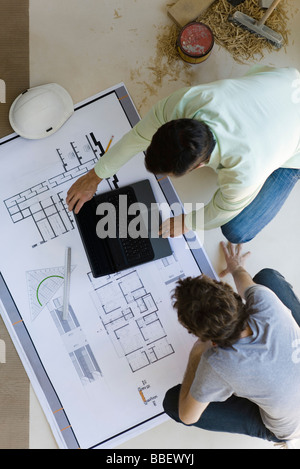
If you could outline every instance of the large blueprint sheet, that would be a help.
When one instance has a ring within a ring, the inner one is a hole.
[[[68,212],[65,202],[66,192],[76,178],[88,171],[103,154],[112,135],[117,140],[138,121],[139,117],[124,85],[120,84],[77,105],[74,115],[54,136],[38,141],[28,141],[14,134],[0,141],[0,208],[1,230],[0,257],[0,311],[51,427],[60,448],[111,448],[144,430],[165,420],[162,401],[168,388],[181,382],[191,346],[194,340],[178,323],[170,298],[177,280],[188,275],[198,275],[203,272],[211,276],[216,276],[202,247],[194,241],[191,249],[184,237],[171,240],[173,256],[109,276],[96,279],[92,277],[72,213]],[[172,204],[179,200],[168,178],[160,180],[145,171],[143,154],[138,154],[113,177],[100,183],[99,190],[104,191],[146,178],[150,180],[158,202]],[[66,245],[72,247],[72,267],[68,321],[62,318],[62,306],[64,279],[64,258]]]

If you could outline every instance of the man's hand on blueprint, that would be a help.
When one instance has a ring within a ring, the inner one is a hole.
[[[165,238],[171,237],[171,238],[180,236],[181,235],[189,231],[189,229],[185,226],[184,219],[184,215],[179,215],[172,218],[170,218],[164,221],[161,225],[159,231],[159,235]]]
[[[68,210],[71,211],[74,209],[74,212],[77,214],[87,200],[91,200],[95,193],[99,184],[103,180],[98,177],[93,169],[83,176],[80,177],[70,188],[67,194],[66,202],[68,206]]]

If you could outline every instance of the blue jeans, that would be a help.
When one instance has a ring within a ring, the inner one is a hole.
[[[300,169],[279,168],[270,175],[254,200],[233,219],[221,227],[223,235],[231,242],[235,244],[248,242],[252,239],[272,220],[282,207],[300,176]]]
[[[230,398],[223,402],[211,402],[205,410],[198,421],[192,425],[199,428],[216,432],[223,432],[239,434],[255,437],[275,442],[280,442],[264,425],[260,415],[259,408],[256,404],[246,399],[232,395]],[[297,323],[300,327],[300,301],[296,296],[291,285],[285,279],[280,273],[272,269],[263,269],[254,277],[253,282],[266,286],[275,292],[280,299],[291,311]],[[178,402],[181,384],[179,384],[167,391],[163,404],[165,412],[174,420],[182,424],[178,412]]]

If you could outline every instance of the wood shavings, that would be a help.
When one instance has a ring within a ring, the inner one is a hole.
[[[213,30],[215,38],[215,42],[226,49],[238,63],[243,63],[250,61],[258,60],[264,57],[264,53],[278,50],[268,41],[228,21],[228,16],[233,14],[237,10],[257,20],[261,18],[265,11],[259,7],[258,0],[248,0],[234,8],[227,0],[216,0],[206,11],[196,19],[206,24]],[[275,31],[281,33],[284,39],[285,45],[288,45],[288,35],[287,26],[288,18],[286,2],[281,2],[267,20],[266,25]]]
[[[190,65],[182,61],[178,54],[176,44],[178,36],[178,29],[176,25],[164,26],[159,31],[156,40],[156,51],[155,56],[151,58],[147,67],[151,72],[153,77],[152,81],[153,87],[161,87],[163,78],[167,77],[169,81],[176,81],[179,77],[183,77],[183,80],[186,86],[191,86],[192,78],[191,76],[192,72]]]
[[[159,26],[157,30],[155,54],[146,63],[130,71],[131,80],[137,85],[142,86],[143,96],[140,103],[140,107],[147,106],[150,99],[159,93],[164,80],[171,82],[180,80],[183,86],[193,86],[195,66],[184,62],[179,55],[176,44],[180,30],[176,25],[170,25]],[[258,5],[258,0],[248,0],[236,7],[232,7],[227,0],[217,0],[196,20],[207,24],[213,31],[216,43],[226,49],[238,63],[242,63],[262,59],[265,52],[277,51],[268,41],[238,27],[228,21],[228,16],[238,10],[254,18],[260,19],[264,12]],[[288,0],[284,0],[272,14],[266,23],[269,27],[281,33],[287,46],[288,40],[287,24],[288,20],[287,10],[290,6]],[[146,79],[141,78],[146,68],[149,72]],[[291,5],[291,15],[295,6]]]
[[[143,87],[144,95],[141,105],[145,106],[147,102],[152,96],[157,95],[160,90],[164,80],[168,80],[168,82],[176,81],[179,79],[183,82],[182,86],[191,86],[193,81],[192,78],[193,70],[191,65],[183,62],[178,53],[176,46],[179,30],[177,26],[172,24],[171,26],[167,25],[159,26],[156,38],[156,45],[155,54],[148,60],[147,64],[142,67],[133,69],[130,74],[132,81]],[[147,76],[147,81],[140,79],[142,72],[145,68],[150,72]]]
[[[114,9],[114,19],[117,19],[122,18],[122,17],[116,9]]]
[[[159,65],[163,61],[165,65],[165,69],[171,76],[176,77],[181,71],[188,72],[190,66],[182,61],[179,56],[176,45],[178,37],[179,31],[178,27],[175,25],[170,26],[172,27],[167,26],[163,28],[160,32],[157,37],[156,51],[155,66]]]

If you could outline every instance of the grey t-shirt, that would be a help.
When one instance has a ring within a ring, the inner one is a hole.
[[[256,311],[250,316],[249,325],[253,334],[237,341],[232,348],[214,347],[205,352],[201,358],[191,389],[192,396],[199,402],[218,402],[227,400],[232,394],[248,399],[259,406],[262,419],[266,427],[279,439],[291,439],[300,437],[300,329],[290,312],[272,291],[263,286],[256,285],[247,289],[245,296],[246,306]]]

